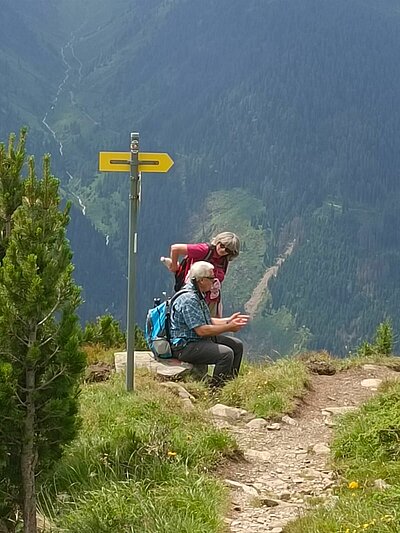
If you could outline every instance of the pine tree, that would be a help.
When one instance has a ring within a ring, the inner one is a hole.
[[[50,173],[49,155],[44,157],[42,179],[37,178],[33,158],[29,159],[29,174],[22,187],[22,203],[15,211],[12,217],[13,224],[0,273],[0,530],[14,531],[13,521],[17,511],[22,512],[25,533],[36,533],[36,490],[41,478],[61,455],[64,446],[75,436],[78,424],[77,411],[77,396],[80,377],[85,365],[85,358],[80,349],[80,331],[75,311],[80,302],[79,290],[72,280],[71,252],[65,233],[69,218],[69,205],[61,212],[57,181]]]
[[[8,239],[10,238],[12,223],[12,216],[17,207],[21,204],[22,198],[22,184],[21,173],[25,158],[26,129],[21,129],[18,146],[15,150],[15,133],[9,136],[8,150],[3,144],[0,144],[0,260],[4,257]]]

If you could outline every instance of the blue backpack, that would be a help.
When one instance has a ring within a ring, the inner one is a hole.
[[[189,291],[185,290],[181,290],[175,294],[172,298],[170,298],[148,311],[145,326],[145,338],[155,358],[165,359],[172,358],[173,356],[170,344],[170,317],[173,301],[180,295]]]

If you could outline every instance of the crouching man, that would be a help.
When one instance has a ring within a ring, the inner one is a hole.
[[[174,356],[182,361],[198,365],[215,365],[211,385],[220,386],[226,381],[237,376],[240,368],[243,352],[243,344],[239,339],[225,334],[229,332],[236,332],[242,329],[248,322],[249,317],[238,312],[226,318],[212,318],[204,296],[211,288],[215,277],[213,264],[204,261],[198,261],[192,265],[189,276],[190,280],[185,286],[183,290],[188,291],[179,295],[173,302],[171,313],[170,337]]]

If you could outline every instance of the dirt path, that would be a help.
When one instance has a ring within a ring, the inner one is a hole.
[[[254,317],[261,302],[264,294],[268,286],[268,283],[272,276],[276,277],[277,274],[280,267],[288,256],[290,256],[293,251],[293,249],[296,241],[292,241],[294,242],[289,243],[284,253],[277,260],[275,264],[267,269],[264,275],[258,284],[255,288],[249,300],[245,303],[244,308],[245,310],[250,316],[252,319]]]
[[[278,425],[269,424],[260,428],[255,428],[256,422],[227,423],[220,420],[216,424],[226,427],[235,437],[245,456],[245,461],[229,464],[222,473],[225,483],[231,487],[232,507],[226,522],[231,533],[257,533],[266,532],[281,533],[286,523],[295,518],[307,509],[311,500],[316,498],[325,500],[332,497],[332,488],[335,484],[335,477],[328,464],[329,444],[332,434],[332,426],[335,417],[327,412],[325,408],[356,408],[376,392],[376,388],[361,385],[362,381],[368,379],[393,379],[400,378],[399,374],[385,367],[369,365],[330,376],[313,376],[311,390],[300,407],[297,416],[280,421]]]

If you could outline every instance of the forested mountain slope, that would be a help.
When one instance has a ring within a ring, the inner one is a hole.
[[[21,120],[35,128],[35,149],[52,150],[57,171],[65,181],[64,188],[72,198],[79,197],[87,215],[108,238],[123,271],[126,259],[128,178],[122,174],[100,174],[96,171],[98,150],[128,151],[130,131],[140,131],[143,151],[169,151],[176,164],[168,175],[144,175],[140,227],[138,283],[138,316],[143,317],[154,296],[169,284],[167,274],[159,268],[158,257],[166,253],[171,242],[189,239],[233,226],[228,202],[245,204],[253,197],[255,210],[239,217],[238,233],[247,235],[241,262],[231,266],[226,302],[232,309],[241,279],[246,299],[267,268],[294,238],[295,249],[280,270],[247,337],[255,349],[283,351],[306,344],[343,353],[374,331],[378,321],[389,315],[399,327],[398,282],[400,245],[399,172],[400,74],[397,67],[400,49],[400,12],[395,1],[349,0],[284,0],[280,1],[188,0],[104,1],[58,0],[46,11],[47,31],[37,9],[24,0],[24,10],[9,9],[20,23],[17,27],[22,39],[26,27],[32,34],[33,59],[26,50],[7,47],[0,32],[1,59],[11,70],[13,83],[18,83],[17,73],[35,72],[32,99],[26,91],[0,79],[1,109],[8,110],[3,125],[16,129]],[[252,265],[253,275],[242,277],[247,264]],[[68,73],[53,109],[51,102]],[[14,58],[22,58],[23,70],[15,68]],[[44,114],[55,138],[41,121]],[[255,238],[253,230],[264,237],[262,244]],[[228,218],[217,214],[223,205]]]
[[[14,3],[0,1],[0,142],[7,143],[9,132],[17,132],[24,124],[29,127],[27,151],[37,156],[37,166],[41,168],[41,157],[46,152],[52,153],[52,170],[63,182],[65,198],[75,199],[68,190],[68,177],[58,144],[48,128],[44,124],[63,91],[68,75],[62,52],[68,57],[68,49],[64,50],[65,43],[71,40],[70,29],[67,23],[68,19],[59,9],[58,3],[47,0],[38,0],[33,4],[27,0],[22,0]],[[106,238],[94,228],[93,223],[81,214],[81,210],[73,209],[71,213],[71,222],[68,229],[68,236],[74,251],[75,277],[78,284],[83,288],[82,295],[84,302],[79,311],[82,321],[95,319],[100,314],[111,312],[121,320],[125,316],[124,306],[126,290],[126,275],[110,246],[106,247]],[[73,16],[73,28],[76,23]]]

